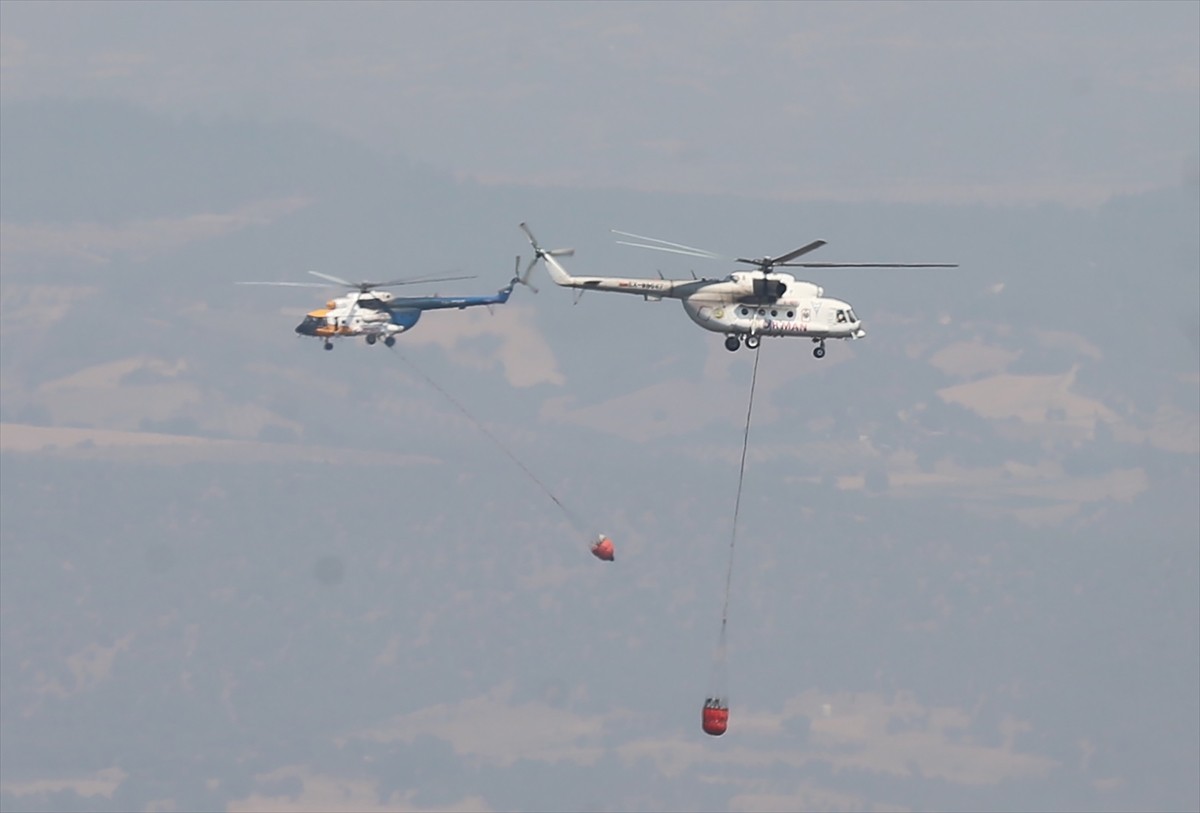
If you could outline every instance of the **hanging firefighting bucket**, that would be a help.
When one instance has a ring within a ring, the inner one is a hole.
[[[713,736],[719,736],[725,733],[727,729],[729,713],[727,702],[721,698],[714,697],[706,699],[702,713],[702,728],[706,734]]]
[[[607,536],[600,534],[597,539],[590,547],[591,553],[599,559],[603,561],[614,561],[615,557],[615,547],[613,542]]]

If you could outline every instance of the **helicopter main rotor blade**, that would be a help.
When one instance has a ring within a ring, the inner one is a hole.
[[[355,288],[364,293],[372,289],[430,282],[437,282],[474,279],[474,276],[449,276],[439,277],[428,275],[421,275],[380,282],[352,282],[339,277],[315,271],[309,271],[310,274],[350,288]]]
[[[822,240],[815,240],[808,244],[791,252],[772,259],[770,264],[775,265],[783,264],[826,245],[826,241]]]
[[[261,285],[291,287],[322,288],[328,288],[329,284],[322,283],[284,282],[266,281],[239,281],[234,284],[241,285]]]
[[[364,287],[370,289],[390,287],[394,287],[413,284],[475,279],[474,275],[467,276],[421,277],[406,278],[383,282],[376,283],[372,282],[367,282],[361,283],[359,287]]]
[[[790,267],[825,268],[957,268],[959,264],[928,264],[924,263],[914,264],[879,263],[783,263],[779,265]]]
[[[670,247],[636,243],[618,240],[618,244],[647,249],[656,250],[688,256],[706,259],[725,259],[722,257],[713,253],[678,249]]]
[[[351,287],[358,287],[356,284],[335,276],[330,275],[320,272],[310,270],[308,273],[314,276],[319,277],[344,286]]]
[[[750,264],[756,265],[765,270],[774,266],[781,265],[787,265],[789,261],[826,245],[826,241],[822,240],[815,240],[809,244],[780,256],[772,258],[766,257],[759,259],[737,258],[737,261]]]
[[[610,228],[610,233],[661,244],[660,246],[652,246],[622,241],[616,241],[620,244],[660,250],[670,250],[662,247],[666,246],[676,249],[681,249],[685,252],[698,256],[707,257],[713,259],[729,259],[724,256],[708,250],[651,237],[626,232]]]

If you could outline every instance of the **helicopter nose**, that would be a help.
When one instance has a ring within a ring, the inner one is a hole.
[[[867,334],[866,330],[862,327],[861,321],[856,327],[853,334],[854,338],[859,339],[865,337]]]
[[[302,335],[315,335],[315,332],[313,328],[304,321],[295,327],[295,333]]]

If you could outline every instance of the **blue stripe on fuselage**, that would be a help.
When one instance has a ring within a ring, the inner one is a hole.
[[[394,299],[388,303],[390,308],[414,309],[419,311],[440,309],[459,308],[505,303],[511,294],[511,289],[505,289],[493,295],[470,297],[406,297]]]
[[[422,311],[417,309],[404,309],[400,310],[392,310],[390,321],[394,324],[403,328],[406,330],[412,328],[420,318]]]

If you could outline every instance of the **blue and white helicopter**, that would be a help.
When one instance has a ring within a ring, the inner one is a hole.
[[[354,289],[343,296],[330,299],[324,307],[309,311],[295,330],[298,335],[321,338],[325,350],[333,350],[333,339],[362,336],[369,346],[381,340],[386,347],[394,346],[397,336],[413,328],[424,311],[498,305],[507,302],[516,283],[528,285],[528,270],[524,276],[519,274],[520,259],[518,255],[514,276],[505,287],[492,295],[456,297],[428,296],[401,297],[380,289],[405,285],[472,279],[468,276],[444,277],[414,277],[382,282],[366,282],[354,283],[335,276],[309,270],[311,275]],[[238,282],[242,285],[266,285],[296,287],[328,287],[328,283],[286,282],[251,282]]]

